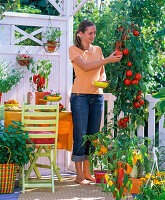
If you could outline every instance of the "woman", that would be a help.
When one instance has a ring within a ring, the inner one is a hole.
[[[92,22],[88,20],[83,20],[79,25],[78,29],[75,34],[75,45],[69,48],[69,56],[74,68],[76,78],[72,87],[71,102],[71,106],[73,122],[73,146],[72,161],[74,161],[77,173],[76,182],[82,185],[86,185],[90,184],[89,180],[92,181],[96,181],[91,175],[89,171],[89,160],[88,162],[89,155],[89,151],[90,143],[86,142],[83,146],[84,139],[83,136],[87,134],[92,135],[100,130],[101,117],[102,115],[104,98],[103,97],[103,89],[94,85],[94,81],[102,80],[106,80],[106,76],[104,66],[105,64],[110,63],[119,62],[123,55],[115,56],[115,52],[108,57],[104,58],[100,47],[92,45],[96,35],[96,27]]]

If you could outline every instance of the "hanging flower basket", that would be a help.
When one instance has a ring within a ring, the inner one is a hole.
[[[29,66],[32,62],[33,60],[31,56],[26,54],[18,54],[16,58],[18,64],[22,66],[26,66],[29,67]]]

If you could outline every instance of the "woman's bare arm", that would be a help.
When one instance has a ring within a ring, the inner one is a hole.
[[[80,56],[79,56],[72,61],[74,63],[79,66],[79,67],[85,71],[90,71],[98,68],[99,67],[100,67],[108,63],[120,62],[119,61],[121,60],[122,56],[122,55],[115,56],[113,55],[117,52],[116,51],[114,52],[109,56],[108,57],[101,60],[89,63],[88,63]]]

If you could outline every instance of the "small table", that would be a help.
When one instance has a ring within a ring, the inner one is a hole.
[[[58,144],[57,149],[65,149],[69,151],[72,151],[73,139],[73,128],[72,117],[72,113],[67,111],[63,111],[59,113],[59,122],[58,139]],[[5,120],[4,124],[7,129],[8,125],[12,124],[11,120],[12,121],[21,121],[21,112],[9,111],[5,111]]]

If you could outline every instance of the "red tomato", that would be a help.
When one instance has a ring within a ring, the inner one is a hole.
[[[134,84],[136,84],[136,80],[132,80],[131,82],[132,86]]]
[[[137,85],[138,84],[138,80],[132,80],[131,83],[132,85],[135,84]]]
[[[134,106],[135,108],[139,108],[140,107],[140,103],[136,102],[134,102]]]
[[[131,27],[135,27],[134,23],[131,23]]]
[[[136,99],[138,100],[142,98],[141,96],[137,96]]]
[[[120,26],[122,27],[119,27],[119,32],[123,31],[122,32],[124,31],[124,27]]]
[[[126,123],[124,123],[122,127],[125,128],[127,127]]]
[[[135,36],[139,36],[139,32],[134,29],[133,32],[134,37]]]
[[[131,83],[131,82],[127,77],[124,81],[125,86],[126,85],[130,85]]]
[[[115,54],[115,56],[119,55],[123,55],[122,54],[121,52],[117,50]]]
[[[132,71],[131,70],[127,70],[126,72],[126,76],[129,77],[133,76],[132,75]]]
[[[137,80],[140,80],[141,78],[141,74],[139,73],[138,72],[135,76],[136,81]]]
[[[130,62],[127,63],[128,66],[132,66],[132,63]]]
[[[121,124],[121,120],[119,120],[118,122],[119,126]]]
[[[125,122],[129,122],[129,117],[125,117],[124,120]]]
[[[126,48],[122,51],[124,55],[128,55],[129,54],[129,50]]]
[[[119,161],[118,162],[118,166],[121,167],[123,166],[123,163]]]
[[[123,45],[124,43],[120,41],[119,40],[116,44],[117,47],[123,47]]]
[[[139,102],[141,106],[142,105],[144,104],[144,100],[140,100]]]
[[[121,119],[121,124],[124,124],[125,123],[123,119]]]
[[[123,38],[122,37],[123,40],[127,39],[128,40],[129,39],[126,34],[125,34]]]
[[[142,95],[142,91],[138,91],[138,94],[141,95]]]

